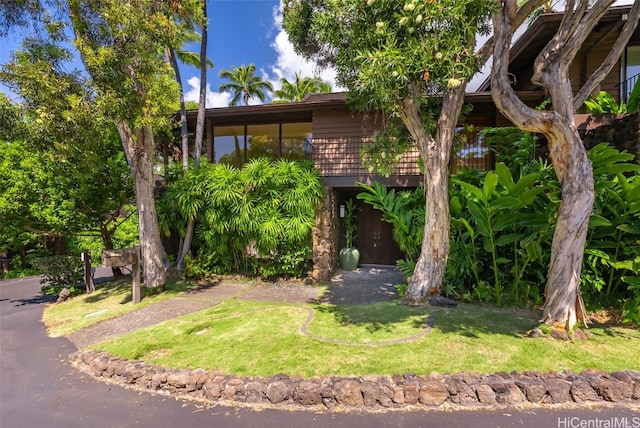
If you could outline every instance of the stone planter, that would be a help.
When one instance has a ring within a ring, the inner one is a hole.
[[[357,269],[359,261],[360,254],[357,248],[353,247],[345,248],[340,251],[339,255],[340,265],[343,270],[352,271]]]

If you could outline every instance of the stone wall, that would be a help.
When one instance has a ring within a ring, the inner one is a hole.
[[[640,114],[636,113],[617,118],[610,123],[592,129],[588,129],[581,131],[581,136],[587,149],[589,149],[598,144],[604,142],[609,143],[622,151],[625,150],[635,155],[637,163],[640,163]]]
[[[315,215],[315,225],[313,231],[313,271],[312,275],[313,279],[320,281],[329,281],[337,266],[338,258],[338,250],[337,252],[338,238],[337,197],[336,190],[325,186],[323,199],[320,205],[316,210]]]
[[[383,409],[401,409],[407,406],[427,408],[436,408],[444,405],[466,407],[476,407],[575,403],[591,405],[601,403],[640,403],[640,372],[627,370],[611,373],[595,370],[586,370],[579,374],[567,371],[562,373],[533,371],[489,374],[463,373],[452,375],[431,374],[423,375],[410,374],[390,376],[369,375],[358,377],[346,377],[330,376],[308,379],[283,374],[268,378],[242,377],[200,370],[176,370],[118,358],[101,351],[78,351],[69,357],[75,366],[97,378],[102,378],[137,389],[170,394],[178,397],[203,400],[210,403],[229,404],[239,403],[280,407],[295,406],[308,408]]]

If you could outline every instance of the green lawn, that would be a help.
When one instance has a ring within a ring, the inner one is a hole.
[[[50,336],[57,337],[66,335],[101,321],[121,315],[159,301],[171,298],[191,288],[195,288],[194,284],[181,281],[169,281],[165,286],[165,290],[161,292],[154,292],[148,289],[142,288],[143,301],[134,305],[132,301],[132,290],[131,279],[128,277],[96,285],[96,290],[92,293],[75,296],[63,303],[50,305],[44,310],[43,320]]]
[[[594,327],[589,329],[591,340],[570,343],[549,338],[533,339],[523,337],[523,333],[537,325],[537,314],[528,311],[496,308],[489,306],[462,304],[453,309],[422,307],[408,307],[389,302],[366,306],[299,305],[229,300],[220,305],[94,346],[115,355],[174,368],[199,368],[243,375],[271,376],[280,373],[310,377],[330,374],[339,375],[389,374],[472,371],[483,372],[538,370],[543,371],[581,370],[591,368],[613,371],[623,369],[640,369],[640,331],[631,328],[613,327]],[[383,344],[417,335],[424,331],[426,319],[432,316],[433,330],[409,343]],[[309,314],[310,308],[315,316],[306,329],[312,337],[300,331]]]

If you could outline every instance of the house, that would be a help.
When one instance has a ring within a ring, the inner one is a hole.
[[[418,154],[415,150],[406,154],[390,177],[382,177],[371,173],[362,166],[360,151],[376,130],[382,126],[379,115],[356,112],[348,108],[345,92],[313,95],[298,103],[292,103],[206,109],[206,143],[205,154],[211,162],[223,162],[239,166],[253,157],[263,156],[296,159],[307,158],[313,160],[324,179],[325,197],[316,214],[316,225],[313,238],[314,254],[314,279],[327,280],[337,265],[337,255],[341,242],[339,230],[340,207],[359,192],[358,182],[370,184],[376,181],[394,189],[411,189],[417,187],[423,180],[417,165]],[[546,13],[532,24],[514,45],[510,71],[515,77],[515,87],[521,99],[532,106],[540,105],[546,97],[542,89],[530,83],[532,65],[536,55],[554,33],[562,16],[558,13]],[[391,225],[382,220],[380,213],[367,204],[361,204],[358,214],[358,236],[356,244],[361,254],[360,264],[392,265],[403,255],[392,239]],[[612,8],[585,43],[571,69],[571,77],[576,90],[603,60],[621,28],[630,6]],[[608,91],[619,100],[625,100],[633,83],[640,73],[640,32],[636,31],[622,58],[607,78],[602,82],[601,89]],[[466,102],[475,106],[465,122],[474,125],[476,130],[490,126],[511,126],[510,122],[497,112],[490,95],[490,83],[487,79],[475,93],[466,94]],[[492,153],[484,148],[475,131],[467,140],[466,146],[458,149],[452,158],[452,171],[464,166],[479,168],[493,168]],[[187,113],[191,127],[195,123],[196,111]],[[589,124],[584,124],[585,132],[589,130]]]

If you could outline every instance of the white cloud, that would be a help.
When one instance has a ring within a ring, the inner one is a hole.
[[[270,44],[277,54],[276,63],[271,65],[271,69],[270,80],[276,89],[280,87],[280,79],[284,77],[290,81],[295,79],[295,74],[299,73],[303,76],[317,76],[330,83],[334,91],[344,90],[336,85],[336,71],[333,69],[320,69],[315,63],[306,60],[295,52],[286,32],[282,28],[282,3],[281,1],[279,7],[275,8],[273,14],[274,26],[279,30],[271,44]]]
[[[206,89],[206,108],[219,107],[227,107],[232,97],[232,94],[227,92],[220,93],[211,91],[210,84],[207,84]],[[200,83],[200,79],[194,76],[188,79],[187,84],[190,89],[185,89],[185,101],[191,101],[198,102],[199,98]]]

